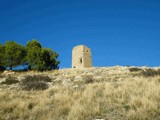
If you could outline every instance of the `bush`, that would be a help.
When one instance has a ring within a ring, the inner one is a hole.
[[[51,80],[48,76],[40,75],[34,75],[32,76],[26,76],[25,79],[22,80],[22,85],[23,89],[28,90],[44,90],[48,88],[48,86],[46,82],[51,82]]]
[[[27,90],[43,90],[48,88],[48,86],[45,82],[41,81],[37,81],[39,82],[29,82],[25,84],[24,89]]]
[[[160,75],[160,70],[159,69],[157,70],[149,68],[148,69],[144,69],[146,70],[142,72],[144,76],[153,76]]]
[[[0,78],[3,78],[2,72],[0,70]]]
[[[4,84],[8,84],[6,85],[14,84],[19,82],[17,78],[16,77],[12,77],[10,76],[3,82],[1,83]]]
[[[84,76],[84,81],[86,84],[94,82],[93,81],[93,77],[91,76]]]
[[[160,67],[157,71],[157,72],[160,76]]]
[[[2,71],[6,70],[6,68],[2,66],[0,66],[0,71]]]
[[[137,72],[141,74],[139,75],[147,76],[145,77],[152,76],[160,75],[160,69],[154,70],[156,69],[149,68],[145,68],[145,69],[133,67],[128,69],[130,70],[128,71],[133,72]]]
[[[29,75],[24,77],[26,78],[22,81],[25,82],[32,82],[37,81],[38,83],[38,81],[51,82],[51,78],[49,76],[45,75],[33,75],[31,76]]]
[[[128,71],[133,72],[142,71],[142,69],[135,67],[133,67],[128,69],[130,70]]]

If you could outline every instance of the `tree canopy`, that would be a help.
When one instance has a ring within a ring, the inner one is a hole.
[[[4,55],[5,51],[5,46],[1,44],[0,45],[0,66],[4,66],[4,62],[5,54]]]
[[[58,56],[59,55],[55,52],[54,52],[50,49],[45,48],[41,46],[41,45],[38,41],[34,40],[28,42],[26,47],[27,51],[27,60],[29,65],[31,69],[33,69],[41,71],[45,70],[56,69],[58,68],[58,64],[61,63],[57,60],[56,60]]]
[[[12,70],[12,68],[21,64],[22,64],[23,61],[26,54],[25,48],[17,43],[13,41],[7,41],[5,44],[5,53],[4,57],[5,55],[5,61],[4,59],[5,65],[6,66],[10,67],[10,70]]]
[[[19,65],[26,64],[28,65],[28,69],[40,71],[55,69],[56,69],[60,68],[58,66],[60,62],[57,60],[58,56],[58,53],[57,53],[51,49],[43,47],[42,46],[37,40],[31,40],[30,42],[29,40],[26,46],[23,46],[13,41],[7,41],[4,45],[0,44],[0,66],[9,67],[10,70],[12,70],[12,68],[17,66]]]

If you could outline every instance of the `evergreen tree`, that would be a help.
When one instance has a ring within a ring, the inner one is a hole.
[[[26,51],[24,47],[13,41],[7,41],[5,44],[5,65],[9,67],[11,71],[12,69],[12,68],[17,66],[23,63],[25,59],[26,53]]]
[[[5,61],[4,63],[5,57],[5,46],[1,44],[0,45],[0,70],[4,70],[5,69],[4,65],[5,67]]]
[[[41,45],[38,41],[34,40],[28,42],[26,47],[27,51],[27,59],[29,67],[30,68],[34,70],[41,70],[43,67],[43,63],[44,65],[42,58],[41,49]]]
[[[58,64],[61,63],[57,60],[58,54],[57,53],[52,51],[51,49],[43,48],[42,49],[43,60],[45,61],[45,67],[44,65],[45,70],[58,69]]]
[[[29,67],[30,68],[34,70],[42,71],[45,70],[56,69],[58,68],[58,64],[61,63],[57,60],[56,60],[58,56],[59,55],[55,52],[54,52],[50,49],[49,49],[42,47],[40,43],[36,40],[31,40],[33,41],[29,41],[26,46],[27,52],[27,59]]]

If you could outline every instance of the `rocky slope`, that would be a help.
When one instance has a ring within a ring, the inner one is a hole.
[[[54,71],[42,72],[41,73],[32,71],[26,72],[10,72],[6,71],[0,74],[0,119],[4,120],[72,120],[160,120],[160,67],[153,68],[143,67],[126,67],[116,66],[114,67],[99,67],[83,69],[62,69]]]
[[[150,77],[158,75],[160,75],[160,67],[151,68],[145,67],[129,67],[115,66],[113,67],[98,67],[79,69],[62,69],[53,71],[43,72],[32,72],[34,71],[26,72],[18,72],[6,71],[2,73],[1,74],[0,83],[4,82],[8,77],[14,77],[19,81],[23,80],[25,77],[26,76],[41,75],[45,75],[49,76],[52,80],[53,81],[46,83],[50,86],[48,87],[51,87],[57,84],[59,85],[68,86],[77,87],[86,83],[97,82],[102,82],[104,81],[112,83],[118,83],[116,84],[123,82],[123,80],[127,79],[131,79],[139,77]],[[16,84],[11,84],[9,88],[7,85],[0,85],[1,90],[3,88],[13,89],[16,88],[16,89],[20,89],[20,87],[18,83]]]

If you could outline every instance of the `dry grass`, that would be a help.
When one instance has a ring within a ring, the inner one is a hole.
[[[96,119],[115,120],[160,120],[160,76],[149,77],[137,76],[139,77],[125,76],[122,81],[117,81],[113,79],[113,81],[98,80],[98,82],[95,81],[90,83],[86,83],[81,86],[77,88],[70,86],[65,86],[58,84],[49,88],[49,89],[42,91],[27,91],[7,90],[9,89],[4,90],[0,89],[0,119],[5,120],[92,120]]]

